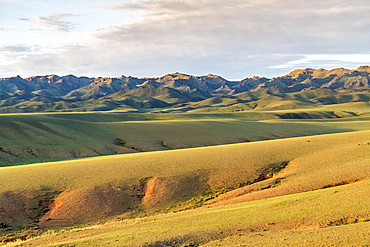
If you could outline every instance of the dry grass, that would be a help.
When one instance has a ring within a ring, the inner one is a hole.
[[[370,239],[370,223],[368,222],[362,223],[352,224],[322,228],[306,229],[284,230],[277,231],[277,230],[254,233],[242,234],[237,235],[223,239],[214,241],[201,246],[207,247],[214,246],[262,246],[266,247],[295,246],[344,246],[368,246]]]
[[[290,160],[289,166],[272,179],[281,179],[281,183],[277,186],[251,193],[239,192],[250,187],[240,188],[235,195],[226,194],[215,200],[215,206],[260,199],[318,189],[345,181],[370,178],[368,151],[370,147],[367,143],[370,137],[370,131],[357,132],[248,143],[189,149],[99,157],[69,161],[2,168],[0,175],[0,190],[1,198],[0,215],[8,224],[21,227],[37,220],[40,201],[59,200],[59,206],[53,208],[48,217],[41,222],[41,226],[54,227],[74,225],[103,219],[133,210],[153,210],[177,204],[197,197],[227,189],[235,189],[259,180],[263,174],[267,174],[268,169]],[[155,188],[148,189],[151,183]]]
[[[363,136],[360,140],[357,134],[349,134],[344,138],[345,135],[332,135],[331,138],[318,136],[312,137],[306,139],[308,146],[320,146],[320,150],[313,152],[302,153],[300,156],[291,160],[287,168],[282,172],[276,175],[273,179],[249,186],[247,186],[223,195],[209,203],[219,202],[212,206],[235,203],[252,200],[256,200],[283,195],[297,193],[305,191],[320,189],[332,185],[370,178],[369,156],[370,148],[366,139],[370,139],[369,132],[362,132]],[[264,190],[258,190],[269,186],[270,184],[271,188]],[[280,186],[273,186],[278,181]]]
[[[218,114],[146,114],[104,113],[99,113],[20,114],[0,115],[0,165],[5,166],[9,165],[61,160],[124,153],[173,149],[235,143],[301,136],[344,132],[348,131],[368,129],[369,119],[356,117],[337,120],[277,120],[276,112],[264,113],[256,112],[252,113]],[[117,138],[126,142],[125,146],[117,142]]]
[[[254,121],[245,117],[254,115],[242,114],[178,114],[151,115],[139,114],[129,116],[115,113],[17,115],[1,116],[0,125],[3,131],[0,137],[4,146],[25,147],[32,146],[31,153],[47,146],[58,152],[95,150],[97,155],[104,148],[116,146],[118,152],[144,150],[158,150],[239,142],[245,143],[186,149],[116,155],[74,160],[0,168],[0,219],[15,230],[34,225],[46,229],[73,226],[119,217],[109,223],[86,229],[62,230],[60,234],[45,236],[23,244],[31,246],[64,244],[82,246],[160,246],[166,244],[177,246],[189,244],[223,244],[214,240],[222,239],[227,243],[247,242],[260,237],[253,237],[251,231],[271,230],[271,238],[280,232],[286,235],[292,234],[292,243],[299,240],[293,229],[325,227],[369,220],[369,203],[365,199],[368,192],[370,175],[369,161],[370,143],[369,119],[364,115],[352,118],[333,120],[282,120],[274,119]],[[128,220],[129,217],[184,210],[204,203],[208,204],[200,209]],[[317,230],[312,240],[317,242],[331,230]],[[119,136],[126,147],[115,145],[112,141]],[[365,223],[361,223],[356,229],[364,236]],[[353,235],[343,234],[343,241]],[[214,195],[229,191],[214,199]],[[364,243],[362,236],[356,243]],[[262,139],[279,139],[264,141],[255,141]],[[0,234],[10,233],[0,229]],[[68,146],[72,139],[77,142]],[[23,142],[15,137],[24,137]],[[278,172],[287,163],[287,167]],[[302,230],[302,235],[309,233]]]
[[[22,246],[56,246],[60,245],[71,246],[180,246],[205,244],[209,242],[209,246],[232,246],[243,243],[249,246],[264,246],[262,236],[266,236],[266,246],[277,246],[286,243],[299,243],[299,236],[306,237],[306,243],[321,244],[329,243],[336,246],[366,245],[369,240],[368,223],[358,223],[370,220],[368,200],[363,200],[370,191],[369,181],[366,181],[339,187],[285,196],[209,209],[198,209],[171,214],[161,215],[140,219],[117,221],[89,228],[84,228],[64,231],[41,237],[22,244]],[[331,228],[336,225],[357,223],[359,224],[337,228]],[[322,241],[322,238],[334,232],[333,239]],[[222,238],[222,241],[210,242]],[[345,242],[349,245],[339,245]],[[315,232],[313,236],[308,234]],[[234,237],[224,238],[230,236]]]

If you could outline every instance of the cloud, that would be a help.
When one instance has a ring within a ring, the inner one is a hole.
[[[354,67],[360,64],[365,65],[370,64],[370,54],[307,54],[309,55],[304,55],[300,58],[296,60],[292,60],[282,64],[271,66],[271,68],[282,69],[295,69],[305,67],[314,67],[312,68],[321,67],[346,67],[344,66]]]
[[[256,1],[232,0],[228,1],[212,0],[206,0],[168,1],[137,1],[109,6],[115,9],[140,9],[141,19],[129,25],[125,24],[117,25],[97,34],[98,38],[131,45],[131,42],[141,49],[152,50],[158,50],[158,46],[180,53],[198,52],[205,53],[212,53],[236,51],[255,53],[300,53],[298,54],[329,52],[348,52],[358,49],[359,44],[363,45],[365,40],[369,41],[370,35],[363,30],[369,27],[370,18],[367,14],[368,8],[365,1],[355,1],[351,5],[341,6],[342,1],[337,0],[329,1],[298,1],[288,0],[284,1],[262,0]]]
[[[5,52],[16,53],[29,52],[33,50],[33,47],[32,47],[25,45],[11,45],[7,46],[0,46],[0,52]]]
[[[103,6],[108,9],[113,9],[120,10],[118,9],[131,10],[146,10],[150,11],[149,15],[156,15],[158,11],[158,13],[167,14],[173,12],[180,12],[189,11],[195,8],[199,10],[199,6],[193,4],[197,2],[191,1],[173,1],[169,0],[153,1],[144,0],[139,2],[137,1],[133,1],[126,3],[120,3],[107,5]],[[202,0],[198,1],[198,2],[202,3]]]
[[[60,14],[56,14],[48,16],[44,16],[31,18],[20,18],[20,20],[29,21],[39,24],[42,24],[47,26],[51,29],[56,31],[67,32],[73,31],[74,27],[74,26],[71,22],[65,21],[63,19],[76,16],[77,15],[70,14],[66,14],[62,13]]]
[[[354,0],[343,4],[342,0],[321,1],[317,0],[305,1],[283,0],[185,0],[181,1],[169,0],[143,0],[104,6],[112,11],[132,10],[138,18],[128,23],[119,23],[105,28],[91,35],[89,39],[78,45],[65,46],[52,53],[33,54],[18,63],[18,68],[36,73],[72,73],[98,76],[103,75],[116,76],[122,74],[138,76],[155,76],[176,71],[192,74],[216,73],[229,78],[241,78],[251,75],[269,76],[287,72],[287,70],[296,66],[323,65],[335,62],[347,64],[363,63],[367,60],[347,61],[338,56],[331,57],[331,61],[308,56],[319,54],[365,54],[370,53],[368,46],[370,39],[370,20],[368,0]],[[62,19],[73,16],[68,13],[37,18],[38,22],[61,31],[71,30],[73,26]]]
[[[105,7],[116,10],[120,9],[138,11],[139,18],[135,23],[117,25],[106,29],[96,34],[96,42],[100,42],[101,46],[108,47],[117,54],[125,54],[122,57],[135,62],[140,60],[144,64],[153,64],[161,59],[174,60],[181,67],[192,67],[186,63],[196,64],[198,68],[218,69],[232,71],[240,77],[243,71],[267,71],[270,75],[272,70],[279,71],[286,71],[287,67],[278,66],[289,62],[292,57],[300,58],[306,54],[355,54],[361,52],[365,53],[370,39],[370,34],[366,31],[369,27],[370,17],[367,13],[369,9],[367,2],[359,0],[343,5],[341,0],[323,1],[300,1],[254,0],[248,1],[240,0],[220,1],[222,0],[167,1],[134,1]],[[265,61],[257,64],[265,69],[257,67],[253,60]],[[223,62],[219,59],[227,59],[228,63]],[[325,60],[315,60],[322,64]],[[215,64],[224,64],[224,68]],[[308,63],[299,63],[303,66]],[[202,60],[204,64],[197,63]],[[208,56],[200,58],[204,54]],[[237,67],[239,71],[233,70]]]

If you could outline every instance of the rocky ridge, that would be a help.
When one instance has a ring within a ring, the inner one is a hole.
[[[19,76],[0,79],[0,112],[25,112],[58,111],[117,110],[136,110],[171,107],[190,102],[196,102],[215,97],[231,97],[246,92],[255,93],[277,91],[281,93],[288,93],[309,91],[318,89],[343,90],[353,90],[369,88],[370,72],[370,66],[362,66],[354,70],[340,68],[331,70],[307,68],[293,71],[289,74],[271,79],[257,76],[239,81],[229,81],[217,75],[193,76],[180,73],[176,73],[154,78],[140,78],[123,76],[115,78],[100,78],[77,77],[73,75],[61,76],[54,75],[42,76],[35,76],[23,79]]]

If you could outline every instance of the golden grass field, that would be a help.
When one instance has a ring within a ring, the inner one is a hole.
[[[23,243],[22,246],[152,246],[197,246],[205,244],[207,246],[287,246],[291,244],[295,246],[366,246],[369,240],[369,212],[368,201],[362,199],[370,192],[368,181],[336,188],[332,188],[280,197],[207,209],[197,209],[175,213],[153,216],[142,219],[137,219],[109,222],[104,224],[55,232],[51,231],[38,238]],[[342,204],[347,204],[349,198],[353,201],[353,206],[344,208]]]
[[[293,113],[310,112],[351,112],[357,114],[333,119],[279,119],[276,115],[288,110],[265,112],[258,116],[254,113],[214,114],[154,114],[91,113],[0,115],[1,139],[3,148],[13,145],[13,159],[6,159],[6,152],[2,154],[8,165],[27,160],[31,163],[38,159],[66,159],[70,160],[0,167],[0,220],[12,229],[0,228],[1,240],[4,246],[364,246],[370,245],[370,202],[367,198],[370,191],[370,107],[364,103],[326,106],[318,109],[288,111]],[[32,146],[34,155],[41,149],[46,150],[43,157],[15,155],[14,150],[23,150]],[[87,155],[61,156],[50,156],[51,149],[65,154],[85,150]],[[76,157],[102,155],[104,148],[114,150],[111,155],[76,159]],[[118,138],[122,141],[119,146],[113,141]],[[12,140],[16,136],[25,140]],[[94,154],[87,150],[99,151]]]
[[[18,165],[49,161],[54,161],[96,156],[147,151],[152,151],[215,145],[312,135],[344,132],[346,131],[363,130],[368,128],[370,107],[367,103],[356,102],[352,103],[324,106],[312,109],[228,113],[131,113],[109,112],[9,114],[0,115],[0,166]],[[315,119],[280,119],[279,116],[291,113]]]

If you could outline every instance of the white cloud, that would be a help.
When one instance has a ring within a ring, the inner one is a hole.
[[[0,52],[6,52],[15,53],[28,52],[32,50],[32,47],[25,45],[10,45],[8,46],[4,46],[0,47]]]
[[[369,41],[370,35],[364,31],[363,23],[370,23],[370,18],[367,14],[367,10],[355,5],[365,1],[354,1],[352,6],[346,7],[347,11],[344,15],[330,12],[336,4],[343,1],[330,1],[330,5],[323,1],[294,1],[290,0],[282,1],[263,0],[255,1],[234,0],[226,1],[215,0],[179,1],[138,1],[116,5],[117,8],[130,9],[140,8],[142,19],[130,25],[122,24],[106,30],[96,35],[101,39],[112,40],[116,42],[121,42],[126,45],[132,42],[136,43],[137,47],[155,50],[157,45],[164,46],[168,49],[180,51],[187,53],[198,49],[204,53],[213,53],[221,50],[257,53],[266,52],[283,53],[308,53],[304,51],[310,50],[309,53],[336,52],[345,50],[352,51],[358,48],[359,43],[364,46],[364,40]],[[141,45],[144,41],[146,45]]]
[[[273,66],[270,68],[281,69],[294,69],[306,67],[343,67],[348,66],[352,68],[361,65],[370,65],[370,54],[310,54],[308,55],[304,55],[300,58],[296,60],[291,60],[286,63]]]
[[[93,34],[82,42],[72,45],[65,45],[51,53],[30,54],[27,58],[17,59],[16,69],[31,73],[51,73],[88,75],[97,76],[103,75],[116,76],[123,74],[138,76],[155,76],[176,71],[192,74],[216,73],[229,78],[241,78],[254,74],[264,76],[278,75],[293,67],[311,65],[315,63],[322,64],[342,64],[367,63],[367,58],[350,60],[348,56],[345,60],[340,54],[366,54],[370,52],[368,46],[370,39],[370,20],[368,0],[355,0],[343,4],[343,0],[332,0],[328,1],[310,0],[297,1],[289,0],[185,0],[181,1],[169,0],[156,1],[144,0],[105,5],[104,11],[110,10],[116,14],[121,10],[123,16],[129,10],[136,14],[136,20],[128,22],[122,21],[104,28]],[[73,16],[66,14],[58,14],[32,20],[60,31],[70,31],[74,26],[63,19]],[[300,55],[302,54],[338,54],[330,58],[321,59],[314,55]]]
[[[75,17],[77,15],[72,14],[58,13],[60,14],[55,14],[48,16],[43,16],[31,18],[21,18],[21,20],[30,21],[34,22],[35,23],[42,24],[47,26],[51,29],[57,31],[68,32],[73,30],[74,26],[71,22],[63,20],[63,19],[71,17]]]

